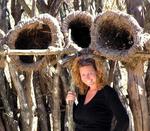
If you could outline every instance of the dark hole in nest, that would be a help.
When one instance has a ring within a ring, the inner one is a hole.
[[[72,39],[79,47],[86,48],[88,47],[91,41],[90,32],[90,27],[86,24],[86,20],[85,22],[77,21],[73,21],[69,24],[69,28],[71,29],[71,37]]]
[[[130,48],[134,44],[133,37],[129,32],[130,31],[126,31],[128,30],[122,27],[118,27],[113,24],[109,21],[105,21],[99,28],[99,40],[103,47],[108,48],[120,50],[126,50]]]
[[[30,29],[26,29],[21,32],[20,32],[15,44],[15,48],[18,49],[23,49],[21,50],[26,49],[24,50],[29,49],[47,49],[51,42],[51,31],[49,27],[43,23],[42,28],[37,28],[29,30]],[[19,56],[19,59],[24,63],[33,63],[33,62],[41,60],[44,57],[42,56],[37,56],[35,57],[32,55],[28,56]]]

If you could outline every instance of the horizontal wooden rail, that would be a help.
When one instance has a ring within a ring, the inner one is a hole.
[[[73,48],[66,49],[62,48],[52,47],[53,48],[43,49],[30,49],[26,50],[14,49],[8,49],[0,50],[0,54],[1,56],[10,55],[10,56],[15,55],[21,56],[22,55],[36,55],[34,56],[43,55],[51,55],[64,54],[68,54],[75,53],[82,50],[81,48],[77,49],[71,49]]]
[[[5,56],[7,55],[12,56],[16,56],[27,55],[25,56],[32,55],[36,55],[34,56],[43,55],[53,55],[66,54],[70,54],[79,52],[83,50],[82,48],[75,49],[73,48],[66,48],[68,49],[63,48],[51,47],[47,49],[30,49],[26,50],[14,49],[1,49],[0,52],[0,56]],[[137,53],[132,56],[133,57],[140,57],[140,58],[142,57],[148,59],[150,58],[150,52],[135,52]],[[108,58],[109,60],[109,57]]]

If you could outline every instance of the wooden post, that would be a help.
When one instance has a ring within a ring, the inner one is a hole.
[[[67,121],[67,123],[68,131],[74,131],[74,127],[73,116],[73,106],[74,102],[70,101],[69,102],[66,107]],[[70,88],[70,91],[75,91],[75,87],[73,81],[71,81],[71,84],[69,88]]]
[[[29,119],[30,117],[29,110],[26,98],[24,92],[23,88],[18,77],[18,75],[17,71],[16,71],[14,66],[12,65],[14,64],[9,64],[10,73],[12,78],[13,83],[17,92],[18,97],[21,111],[20,114],[21,112],[21,117],[22,131],[30,131],[29,128],[30,130],[29,125]]]
[[[38,72],[34,72],[34,73],[33,77],[34,76],[33,80],[34,84],[35,95],[37,104],[37,113],[40,129],[42,129],[44,131],[49,131],[48,120],[47,114],[48,115],[46,111],[46,107],[45,107],[43,99],[43,95],[40,88],[44,88],[41,86],[40,80],[41,81],[39,77],[40,74]],[[42,81],[43,83],[45,82],[43,81]]]
[[[13,111],[12,111],[6,94],[6,89],[4,79],[4,75],[3,77],[4,73],[2,69],[0,69],[0,93],[3,104],[4,105],[5,113],[6,114],[5,117],[7,121],[6,121],[8,125],[7,124],[7,128],[9,128],[13,131],[18,131],[17,126],[18,128],[18,124],[16,120],[15,122]],[[3,127],[2,128],[2,124],[1,122],[1,127],[0,131],[1,131]]]
[[[134,67],[127,67],[128,75],[128,89],[130,104],[131,109],[133,114],[135,129],[135,131],[149,131],[149,120],[148,109],[147,96],[145,87],[144,76],[144,69],[143,62],[142,60],[138,60],[137,65]]]
[[[53,131],[61,131],[61,123],[60,119],[61,121],[60,116],[60,97],[59,90],[60,92],[59,87],[60,87],[59,83],[60,85],[59,81],[60,77],[59,79],[60,76],[59,75],[61,71],[61,67],[60,64],[57,64],[56,69],[56,74],[54,76],[53,90],[52,94],[53,102],[52,114],[53,122]]]
[[[37,106],[36,105],[35,95],[34,91],[33,82],[33,71],[29,72],[26,72],[26,74],[25,78],[26,76],[25,80],[24,84],[25,83],[24,87],[25,85],[25,91],[28,105],[29,109],[30,116],[29,119],[30,120],[29,125],[30,131],[36,131],[37,129],[37,116],[35,115]]]

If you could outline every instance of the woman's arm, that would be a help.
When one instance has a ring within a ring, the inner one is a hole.
[[[127,131],[129,124],[129,118],[127,114],[126,110],[123,106],[121,102],[119,97],[118,96],[117,92],[112,88],[108,86],[105,93],[106,99],[106,100],[108,103],[108,105],[112,111],[114,116],[115,116],[115,117],[117,121],[117,122],[113,131]]]

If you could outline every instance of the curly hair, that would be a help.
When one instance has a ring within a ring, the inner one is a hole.
[[[71,71],[72,75],[73,81],[75,85],[79,90],[80,95],[81,94],[85,94],[88,89],[88,88],[82,81],[80,75],[79,68],[85,66],[93,66],[93,67],[97,72],[97,83],[103,86],[106,84],[106,72],[104,64],[104,61],[102,59],[96,60],[98,59],[90,58],[88,56],[88,58],[85,56],[79,56],[81,57],[77,57],[73,62]]]

